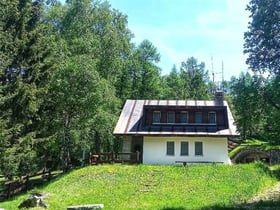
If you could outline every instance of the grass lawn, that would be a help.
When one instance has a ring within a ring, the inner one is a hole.
[[[50,205],[49,210],[66,210],[68,206],[72,205],[93,204],[103,203],[106,210],[145,209],[179,210],[188,209],[229,209],[247,200],[264,188],[272,185],[277,182],[276,178],[270,176],[262,164],[246,164],[242,165],[195,165],[187,167],[179,166],[137,165],[104,165],[87,167],[73,171],[64,175],[41,188],[35,189],[37,191],[47,193],[51,196],[45,200]],[[0,203],[0,207],[9,210],[17,209],[17,206],[25,199],[29,197],[29,194],[25,194],[6,202]]]

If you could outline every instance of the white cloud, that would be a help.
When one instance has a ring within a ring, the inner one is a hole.
[[[241,71],[246,71],[247,67],[245,63],[246,57],[243,53],[243,35],[247,28],[249,14],[245,9],[248,0],[227,0],[223,11],[220,7],[219,9],[198,13],[190,21],[190,17],[179,17],[178,21],[174,22],[169,22],[163,27],[162,23],[159,26],[150,24],[151,25],[129,25],[129,27],[135,35],[134,42],[139,43],[145,39],[150,40],[157,48],[161,56],[161,61],[159,65],[163,70],[164,74],[168,73],[174,64],[179,68],[182,61],[184,61],[189,57],[194,56],[200,62],[204,61],[208,70],[212,71],[211,58],[213,56],[213,70],[216,72],[220,72],[222,68],[222,60],[224,64],[224,78],[229,80],[231,76],[238,76]]]

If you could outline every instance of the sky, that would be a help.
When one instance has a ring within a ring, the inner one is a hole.
[[[169,74],[174,64],[179,69],[182,62],[186,61],[189,57],[193,57],[197,59],[199,63],[204,62],[211,78],[214,71],[214,81],[222,81],[222,71],[225,80],[230,80],[231,76],[239,76],[242,71],[246,72],[248,68],[246,64],[246,55],[243,54],[244,32],[248,30],[249,12],[244,9],[250,0],[108,0],[112,8],[116,9],[127,16],[128,23],[128,27],[134,35],[133,42],[137,45],[141,43],[145,38],[151,41],[161,55],[161,61],[157,64],[162,70],[162,75]]]

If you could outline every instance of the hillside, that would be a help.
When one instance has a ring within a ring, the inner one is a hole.
[[[34,191],[43,192],[50,195],[45,201],[50,205],[49,210],[59,210],[66,209],[69,205],[88,204],[96,204],[100,203],[104,204],[104,209],[183,209],[225,209],[235,206],[248,200],[264,188],[275,184],[277,180],[269,175],[262,164],[251,164],[247,165],[216,165],[194,166],[184,167],[180,166],[128,165],[106,165],[87,167],[73,171],[53,181],[47,185]],[[29,193],[18,197],[13,200],[2,203],[0,203],[0,207],[9,210],[17,209],[17,206],[25,199],[29,197]]]

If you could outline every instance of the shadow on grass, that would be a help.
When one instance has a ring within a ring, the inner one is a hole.
[[[215,205],[202,208],[199,210],[249,210],[247,209],[254,210],[261,210],[265,209],[270,210],[279,210],[280,208],[280,198],[277,200],[260,201],[248,204],[244,204],[233,206],[225,206]]]
[[[260,201],[248,204],[247,203],[243,204],[233,205],[229,206],[219,205],[207,206],[202,208],[196,209],[192,209],[195,210],[264,210],[262,209],[271,210],[280,210],[280,196],[278,200]],[[190,210],[189,208],[181,207],[165,207],[160,210]]]
[[[278,180],[279,182],[280,180],[280,167],[276,167],[278,168],[271,170],[272,175],[276,177]]]
[[[27,183],[25,182],[21,183],[19,180],[15,180],[15,183],[13,187],[12,185],[12,188],[10,196],[8,198],[8,189],[10,189],[6,186],[0,187],[0,203],[2,202],[14,200],[16,197],[24,194],[28,194],[30,192],[28,191],[33,192],[35,188],[36,190],[36,192],[53,182],[56,181],[66,175],[68,173],[62,173],[62,171],[55,171],[54,173],[53,171],[50,178],[45,177],[47,176],[43,176],[37,175],[39,176],[34,179],[29,179],[28,182],[28,188],[26,188]]]

